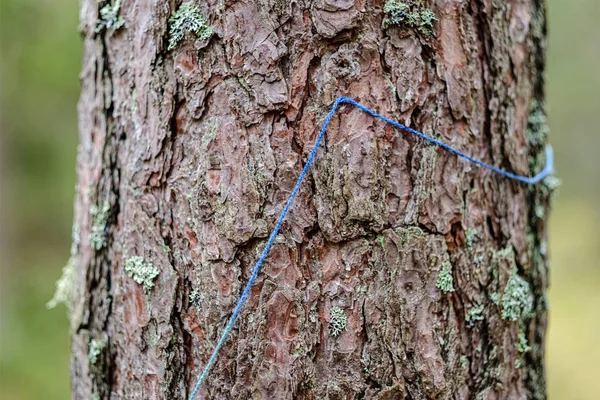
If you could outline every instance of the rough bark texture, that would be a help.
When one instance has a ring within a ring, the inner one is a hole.
[[[116,14],[125,25],[112,24],[99,12],[107,3],[82,0],[81,27],[84,40],[74,255],[77,283],[72,317],[73,335],[72,380],[74,399],[184,399],[211,353],[314,142],[322,121],[338,94],[350,96],[378,112],[430,134],[475,157],[520,174],[536,173],[544,160],[543,68],[545,40],[545,12],[542,0],[406,1],[411,10],[431,9],[437,18],[431,35],[411,24],[384,24],[383,1],[354,0],[276,1],[194,1],[214,32],[208,39],[195,39],[192,32],[169,51],[169,18],[181,4],[172,0],[124,0]],[[228,342],[200,393],[203,399],[545,399],[544,338],[547,317],[545,295],[548,281],[545,239],[548,186],[530,188],[482,170],[346,105],[334,118],[317,158]],[[450,263],[451,276],[441,270]]]

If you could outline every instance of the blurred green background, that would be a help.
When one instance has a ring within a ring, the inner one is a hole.
[[[69,397],[69,344],[66,311],[61,307],[48,311],[44,305],[53,296],[54,286],[69,255],[74,190],[77,137],[76,103],[78,98],[81,43],[77,32],[79,5],[78,0],[2,0],[0,12],[1,139],[0,290],[0,399],[60,399]],[[550,111],[551,139],[556,153],[558,174],[564,181],[555,200],[550,224],[551,278],[550,300],[551,310],[547,349],[549,399],[598,399],[600,391],[600,193],[600,163],[596,154],[600,145],[600,99],[600,0],[549,0],[549,52],[547,75],[547,97]]]

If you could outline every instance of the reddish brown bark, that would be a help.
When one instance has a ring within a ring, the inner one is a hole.
[[[168,52],[169,18],[178,7],[175,1],[124,0],[118,13],[125,26],[97,31],[100,5],[94,0],[83,0],[81,18],[85,50],[82,78],[76,219],[79,236],[76,259],[77,283],[73,312],[73,399],[185,399],[209,356],[315,140],[322,121],[337,96],[346,95],[391,118],[435,136],[474,157],[521,174],[536,173],[543,158],[542,128],[531,115],[542,116],[545,16],[540,0],[429,1],[407,3],[416,9],[430,8],[438,19],[430,36],[409,25],[385,27],[382,1],[355,0],[196,2],[215,34],[203,41],[189,36]],[[530,188],[479,169],[347,106],[334,118],[317,158],[230,338],[201,391],[202,398],[227,399],[504,399],[545,398],[544,365],[547,271],[545,248],[547,186]],[[520,310],[515,321],[507,316],[510,284],[523,282],[529,287]],[[146,290],[129,270],[136,259],[160,272]],[[454,291],[444,292],[436,285],[443,263],[451,263]],[[345,328],[338,336],[331,332],[333,310],[346,316]]]

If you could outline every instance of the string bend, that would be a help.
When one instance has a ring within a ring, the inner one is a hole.
[[[535,184],[553,173],[553,153],[551,145],[546,146],[546,165],[542,171],[532,177],[519,175],[493,166],[470,156],[438,140],[390,119],[373,111],[348,97],[340,96],[334,103],[324,122],[321,130],[299,177],[267,242],[257,262],[237,304],[212,354],[190,396],[188,400],[193,400],[217,358],[219,352],[226,340],[251,289],[277,235],[295,197],[307,173],[310,166],[313,162],[318,148],[329,124],[338,107],[343,104],[350,104],[366,113],[395,127],[415,135],[479,166],[490,170],[505,177],[531,185]]]

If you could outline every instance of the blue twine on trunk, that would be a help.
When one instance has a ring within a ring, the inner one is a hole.
[[[457,150],[442,142],[413,129],[387,118],[369,109],[350,98],[342,96],[336,100],[326,118],[314,146],[275,226],[261,255],[256,264],[240,298],[211,356],[202,373],[189,398],[190,400],[194,399],[200,387],[206,378],[233,326],[243,305],[247,298],[260,269],[264,262],[298,191],[305,177],[310,166],[314,160],[317,150],[329,124],[338,107],[342,104],[350,104],[370,115],[398,128],[413,134],[446,150],[479,166],[488,169],[505,177],[531,185],[537,183],[553,172],[553,153],[551,145],[546,146],[546,165],[541,172],[532,177],[523,176],[506,171],[483,162]]]

